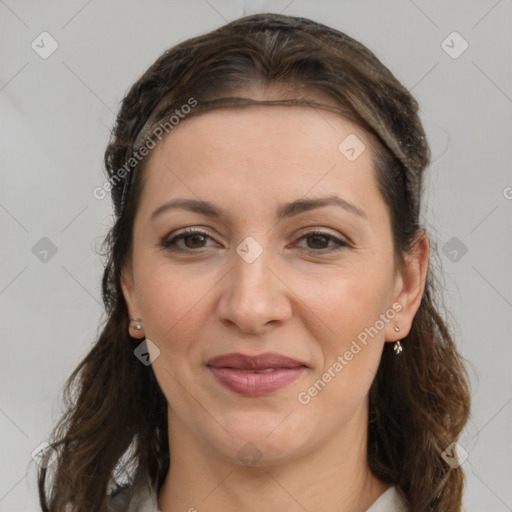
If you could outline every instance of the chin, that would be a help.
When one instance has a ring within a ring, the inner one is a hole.
[[[278,420],[274,415],[256,418],[252,415],[245,414],[241,417],[233,417],[229,423],[224,425],[229,434],[221,427],[212,438],[208,436],[211,446],[222,456],[239,465],[250,467],[261,467],[270,466],[286,462],[293,459],[306,451],[311,439],[309,434],[305,428],[299,424],[292,423],[288,424],[289,418],[285,419],[288,413],[279,415]]]

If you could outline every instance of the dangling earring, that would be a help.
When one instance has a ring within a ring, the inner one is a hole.
[[[399,358],[403,350],[403,348],[401,345],[400,340],[396,341],[393,348],[396,356]],[[400,332],[400,328],[397,323],[394,328],[396,332]]]
[[[139,318],[134,319],[130,318],[131,321],[136,322],[131,328],[134,330],[139,331],[143,329],[142,322],[141,324],[142,320],[143,319]]]

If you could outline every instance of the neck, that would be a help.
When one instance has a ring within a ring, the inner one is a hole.
[[[284,462],[269,462],[248,467],[221,455],[194,434],[169,413],[169,442],[171,449],[171,460],[170,469],[158,495],[159,508],[163,512],[193,511],[210,512],[226,512],[263,510],[267,512],[298,511],[318,512],[328,510],[340,512],[364,512],[389,486],[376,478],[370,471],[367,464],[366,431],[359,428],[359,421],[347,426],[347,430],[331,438],[326,442]]]

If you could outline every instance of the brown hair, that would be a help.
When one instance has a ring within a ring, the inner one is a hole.
[[[43,511],[60,512],[71,502],[73,511],[107,510],[107,494],[137,469],[148,473],[153,486],[158,490],[165,479],[170,463],[167,429],[167,403],[151,368],[142,364],[132,353],[140,342],[128,335],[128,312],[120,284],[120,273],[131,256],[133,226],[143,184],[144,161],[133,159],[141,134],[157,143],[153,127],[194,97],[196,105],[187,117],[216,108],[253,103],[248,99],[236,99],[236,92],[257,85],[280,87],[293,97],[278,104],[307,104],[312,97],[328,98],[337,111],[363,128],[371,141],[377,184],[390,212],[396,263],[401,268],[421,227],[419,222],[423,175],[431,155],[418,114],[418,104],[411,94],[365,46],[345,34],[309,19],[267,13],[243,17],[204,35],[189,39],[165,51],[131,88],[122,103],[104,158],[117,219],[104,242],[106,259],[102,289],[107,318],[97,342],[69,378],[64,391],[65,413],[52,433],[51,445],[57,454],[50,480],[44,467],[39,472],[40,501]],[[395,357],[390,343],[385,344],[381,362],[369,394],[368,461],[370,469],[380,480],[395,484],[414,512],[428,511],[459,512],[464,488],[462,468],[451,469],[440,453],[458,438],[469,416],[469,390],[463,361],[456,349],[447,321],[441,317],[442,300],[436,296],[431,263],[428,268],[424,294],[409,334],[403,339],[404,351],[400,358]]]

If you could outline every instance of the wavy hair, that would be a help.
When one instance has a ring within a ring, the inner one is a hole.
[[[54,451],[55,463],[39,470],[39,495],[43,512],[72,512],[108,511],[108,494],[131,479],[137,469],[148,473],[152,485],[159,490],[170,467],[170,459],[167,430],[167,402],[157,382],[152,367],[141,364],[133,352],[140,341],[128,334],[129,317],[120,282],[121,270],[129,262],[133,241],[133,226],[143,185],[144,160],[133,159],[142,134],[156,145],[160,140],[153,127],[195,97],[197,103],[188,116],[214,109],[254,103],[236,93],[255,86],[276,86],[286,95],[278,104],[310,104],[312,97],[327,99],[323,107],[333,109],[363,128],[371,143],[376,181],[390,214],[396,266],[402,267],[420,229],[420,214],[423,176],[430,162],[430,151],[418,113],[418,102],[369,49],[344,33],[305,18],[266,13],[243,17],[208,33],[186,40],[164,52],[132,86],[123,100],[104,157],[116,217],[103,245],[105,261],[102,290],[106,316],[97,341],[67,380],[63,394],[65,411],[51,434],[50,444]],[[386,342],[378,371],[369,391],[368,463],[371,470],[380,480],[396,485],[412,511],[459,512],[462,500],[464,477],[461,467],[453,469],[440,457],[444,449],[457,440],[468,418],[470,406],[469,386],[463,359],[456,348],[448,321],[443,317],[444,305],[432,266],[429,262],[424,293],[409,334],[402,340],[405,350],[399,359],[394,356],[392,344]]]

